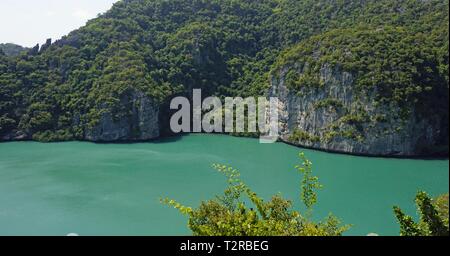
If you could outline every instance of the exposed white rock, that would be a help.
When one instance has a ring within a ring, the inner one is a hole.
[[[381,105],[376,103],[375,98],[376,91],[363,91],[355,89],[354,76],[337,68],[332,68],[328,65],[323,65],[320,71],[320,78],[323,83],[323,87],[304,89],[299,93],[290,91],[286,83],[286,74],[293,69],[299,74],[303,74],[304,65],[295,64],[284,68],[271,78],[271,88],[269,92],[269,97],[279,97],[279,117],[281,137],[284,141],[303,146],[324,150],[367,155],[414,156],[423,154],[422,149],[434,147],[440,135],[440,120],[436,117],[419,118],[413,110],[406,118],[399,118],[400,107],[392,103]],[[331,136],[332,131],[344,131],[348,129],[354,129],[354,126],[340,122],[341,118],[356,109],[364,112],[371,118],[378,116],[386,117],[383,122],[365,122],[357,127],[358,132],[361,136],[356,139],[339,135]],[[296,129],[321,140],[312,140],[292,141],[291,136]],[[340,103],[342,107],[316,107],[317,102],[332,99]]]
[[[96,126],[91,129],[87,129],[85,139],[91,141],[109,142],[120,141],[137,141],[153,139],[159,137],[159,107],[156,102],[140,91],[135,91],[121,98],[121,105],[130,110],[130,115],[120,117],[119,120],[114,120],[112,113],[106,112],[101,115],[100,120]]]

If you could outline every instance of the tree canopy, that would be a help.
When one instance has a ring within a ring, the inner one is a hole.
[[[448,0],[431,0],[427,1],[407,0],[394,1],[388,0],[370,1],[348,0],[259,0],[123,0],[116,3],[109,11],[90,21],[84,26],[50,45],[38,46],[11,58],[0,54],[0,137],[14,130],[25,131],[39,140],[80,139],[87,128],[98,121],[100,110],[120,116],[128,114],[129,110],[121,97],[136,89],[162,103],[172,95],[187,94],[193,88],[202,88],[207,94],[219,96],[239,96],[244,97],[265,95],[269,86],[269,73],[282,63],[304,53],[300,58],[309,58],[313,45],[320,41],[319,49],[325,53],[322,60],[342,64],[344,68],[360,73],[358,84],[362,86],[382,86],[384,100],[422,100],[431,106],[431,111],[443,112],[443,101],[448,99]],[[312,85],[316,84],[313,71],[303,80]],[[349,57],[343,54],[350,44],[353,48],[353,55]]]

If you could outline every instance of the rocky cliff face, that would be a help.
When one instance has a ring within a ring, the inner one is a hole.
[[[102,142],[131,141],[141,141],[159,138],[159,107],[156,102],[155,102],[143,93],[139,91],[135,91],[122,97],[120,105],[130,112],[124,115],[119,115],[118,118],[109,111],[101,111],[99,120],[95,126],[87,129],[85,133],[85,139],[89,141]]]
[[[79,115],[75,116],[72,121],[72,127],[81,128],[81,133],[78,137],[69,139],[76,139],[97,142],[143,141],[154,139],[160,136],[159,112],[160,106],[148,96],[136,89],[131,92],[127,93],[122,96],[118,108],[122,110],[119,114],[104,106],[101,108],[93,110],[93,112],[98,113],[98,121],[87,120],[90,124],[85,124],[86,120],[82,122]],[[7,141],[28,140],[37,138],[35,136],[40,134],[28,129],[15,129],[0,138],[0,140]],[[68,140],[68,137],[59,137],[60,133],[53,133],[52,141],[64,140]]]
[[[282,140],[298,145],[323,150],[368,155],[401,156],[413,156],[426,154],[437,151],[443,134],[447,130],[441,130],[442,125],[439,116],[422,117],[413,110],[406,114],[394,103],[381,103],[376,100],[376,91],[363,91],[355,89],[354,82],[355,78],[352,74],[326,64],[320,68],[320,81],[321,86],[313,88],[305,88],[296,93],[288,89],[286,75],[292,70],[301,76],[309,63],[304,63],[285,67],[272,76],[269,96],[279,98],[279,119],[281,136]]]

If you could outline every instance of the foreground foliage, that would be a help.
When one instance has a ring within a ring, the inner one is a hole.
[[[162,203],[172,206],[183,214],[189,217],[188,225],[194,235],[199,236],[340,236],[350,227],[342,225],[336,217],[330,214],[324,221],[316,223],[311,220],[312,208],[317,201],[316,190],[321,188],[317,177],[312,175],[312,163],[302,154],[299,155],[303,163],[295,168],[303,174],[301,185],[301,199],[308,210],[306,214],[302,215],[297,211],[293,210],[293,202],[285,199],[278,195],[273,196],[271,200],[266,202],[247,186],[240,178],[240,173],[234,168],[224,165],[212,165],[215,169],[226,176],[229,184],[223,195],[202,203],[197,209],[185,206],[173,200],[163,198]],[[245,204],[249,202],[253,206],[250,208]]]
[[[398,207],[394,207],[394,212],[400,224],[401,231],[400,232],[401,236],[449,236],[449,195],[443,195],[434,200],[429,197],[426,193],[421,191],[417,195],[415,200],[417,205],[420,218],[420,222],[415,222],[412,217],[407,215]]]

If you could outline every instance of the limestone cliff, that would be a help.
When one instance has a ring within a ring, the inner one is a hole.
[[[98,108],[92,109],[94,115],[87,119],[80,117],[80,114],[75,114],[71,122],[71,126],[74,133],[77,133],[76,137],[67,137],[68,135],[62,131],[46,131],[42,133],[29,128],[15,129],[0,138],[0,140],[7,141],[32,140],[47,141],[64,141],[69,139],[73,139],[97,142],[143,141],[154,139],[160,137],[160,125],[159,117],[160,105],[147,95],[138,90],[133,91],[122,95],[119,105],[120,112],[116,112],[104,104]],[[41,139],[42,135],[50,140]]]
[[[325,150],[367,155],[400,156],[448,155],[448,67],[445,61],[436,54],[427,38],[399,27],[370,28],[366,27],[332,30],[304,41],[282,54],[272,69],[271,74],[269,96],[279,97],[280,128],[283,140],[299,145]]]
[[[159,106],[151,99],[143,93],[139,91],[135,91],[131,94],[122,96],[121,101],[121,105],[129,112],[125,115],[115,115],[109,111],[100,111],[100,115],[99,119],[93,127],[87,128],[85,135],[85,139],[90,141],[103,142],[130,141],[141,141],[159,138]]]
[[[363,93],[355,90],[355,77],[350,73],[326,64],[320,68],[320,80],[322,84],[319,88],[306,88],[296,93],[287,87],[286,76],[289,71],[294,70],[301,75],[308,63],[284,67],[277,75],[272,77],[269,96],[279,98],[279,106],[280,130],[282,140],[298,145],[323,150],[368,155],[403,156],[416,156],[438,151],[441,146],[440,141],[447,131],[442,129],[442,120],[437,116],[420,116],[413,111],[406,116],[402,116],[401,109],[396,103],[381,104],[375,100],[376,92]]]

